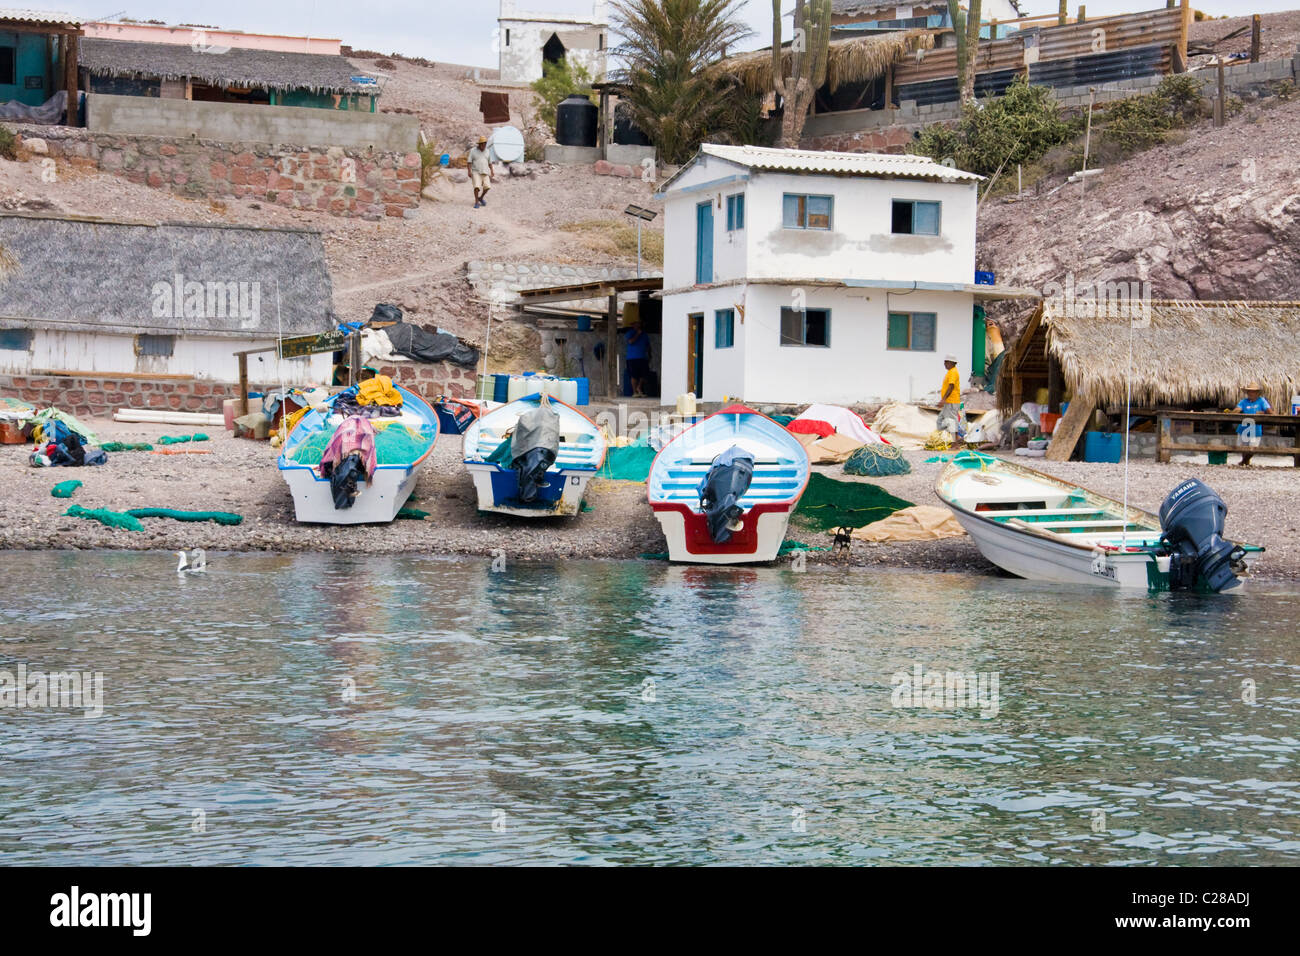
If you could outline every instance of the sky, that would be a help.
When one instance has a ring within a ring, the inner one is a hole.
[[[55,8],[89,19],[114,19],[116,15],[246,31],[339,38],[353,48],[424,57],[436,61],[495,68],[494,35],[499,7],[497,0],[374,0],[360,5],[353,0],[290,0],[276,4],[262,0],[98,0],[43,3],[39,0],[27,0],[22,6]],[[1236,16],[1300,8],[1300,0],[1195,0],[1193,5],[1211,16]],[[753,49],[771,42],[771,0],[747,0],[742,12],[756,34],[745,46]],[[1164,0],[1085,0],[1090,17],[1164,7]],[[591,0],[518,0],[517,7],[528,12],[590,14]],[[1057,0],[1027,0],[1021,5],[1027,16],[1057,12]],[[1080,0],[1070,0],[1071,9],[1076,11]],[[793,8],[792,0],[783,0],[786,10]]]

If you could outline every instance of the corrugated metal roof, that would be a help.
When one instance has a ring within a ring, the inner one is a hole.
[[[763,147],[702,144],[699,152],[748,168],[773,171],[874,177],[918,179],[946,182],[978,182],[985,177],[940,164],[927,157],[904,154],[852,153],[825,151],[779,149]],[[696,161],[693,159],[660,187],[659,193],[665,192]]]
[[[0,21],[12,21],[62,25],[81,26],[82,22],[79,17],[60,11],[36,10],[17,8],[0,8]]]

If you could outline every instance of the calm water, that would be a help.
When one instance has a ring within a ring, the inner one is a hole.
[[[345,556],[213,556],[208,574],[179,579],[167,554],[0,554],[0,669],[102,671],[104,716],[49,709],[0,709],[0,861],[18,863],[759,863],[767,862],[910,863],[1294,864],[1300,861],[1300,596],[1278,588],[1214,598],[1065,590],[994,578],[816,569],[692,569],[653,563],[516,564],[493,574],[487,561]],[[997,674],[999,710],[895,708],[892,675],[916,669]]]

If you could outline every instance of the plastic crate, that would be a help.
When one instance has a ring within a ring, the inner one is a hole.
[[[1123,450],[1123,433],[1111,433],[1091,431],[1085,434],[1084,461],[1094,463],[1118,463],[1122,460]]]

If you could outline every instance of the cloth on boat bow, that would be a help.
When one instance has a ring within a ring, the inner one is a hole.
[[[327,467],[332,471],[351,453],[360,453],[365,471],[365,476],[367,483],[372,479],[377,463],[376,443],[374,426],[369,419],[359,416],[352,416],[345,419],[336,429],[321,457],[321,475],[328,477]]]

